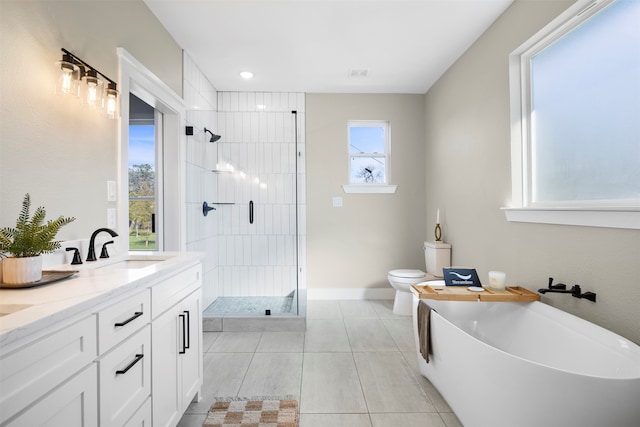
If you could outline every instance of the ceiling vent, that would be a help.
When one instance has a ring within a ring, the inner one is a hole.
[[[362,78],[367,77],[368,73],[368,69],[350,69],[349,72],[349,77],[356,78]]]

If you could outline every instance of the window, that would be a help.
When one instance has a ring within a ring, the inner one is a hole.
[[[386,193],[395,192],[395,186],[389,185],[390,126],[387,121],[348,121],[348,153],[349,185],[343,186],[345,192],[352,193]]]
[[[129,138],[128,150],[129,214],[129,250],[159,250],[158,240],[162,237],[156,231],[156,214],[158,205],[157,201],[160,171],[158,159],[159,145],[157,128],[162,125],[161,121],[162,115],[156,113],[155,109],[134,95],[130,94]],[[160,122],[156,124],[156,115]]]
[[[609,213],[590,224],[565,219],[552,221],[546,212],[544,221],[530,221],[633,228],[640,228],[640,63],[640,2],[627,0],[580,1],[511,55],[513,198],[514,207],[540,211],[571,212],[571,216],[587,211]]]

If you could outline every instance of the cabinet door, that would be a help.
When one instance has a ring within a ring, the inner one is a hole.
[[[50,392],[17,417],[9,422],[6,426],[17,427],[27,426],[32,427],[93,427],[98,425],[98,396],[96,384],[97,378],[97,369],[95,364],[91,364],[68,382]]]
[[[179,335],[179,330],[182,326],[179,316],[182,308],[177,304],[152,322],[152,352],[153,356],[152,365],[152,418],[154,427],[175,426],[182,416],[181,403],[179,397],[179,390],[181,386],[179,378],[178,367],[179,346],[182,344]]]
[[[202,334],[201,330],[202,322],[201,315],[202,311],[201,302],[201,291],[198,290],[185,299],[182,304],[182,313],[185,317],[186,330],[182,331],[187,338],[188,347],[179,356],[182,380],[182,410],[185,410],[195,395],[199,393],[202,382],[202,357],[201,346]]]

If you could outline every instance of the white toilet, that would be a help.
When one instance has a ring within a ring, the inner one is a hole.
[[[388,273],[388,281],[396,290],[394,302],[393,313],[399,315],[412,315],[412,296],[410,291],[411,285],[433,280],[441,280],[443,276],[442,269],[451,265],[451,245],[446,243],[438,242],[425,242],[424,246],[426,273],[420,270],[408,269],[403,269],[393,270]]]

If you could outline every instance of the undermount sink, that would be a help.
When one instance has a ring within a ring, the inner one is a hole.
[[[21,310],[31,307],[33,305],[27,304],[0,304],[0,317],[15,313]]]
[[[165,260],[137,260],[133,259],[131,260],[125,260],[117,262],[112,264],[108,264],[101,268],[113,268],[132,269],[143,268],[161,262]]]
[[[147,267],[167,260],[173,258],[173,256],[157,255],[129,255],[121,259],[116,258],[111,262],[95,267],[98,268],[121,269],[138,269]]]

